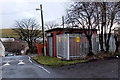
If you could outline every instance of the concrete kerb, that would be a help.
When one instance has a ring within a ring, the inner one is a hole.
[[[42,67],[44,66],[31,58],[34,56],[28,56],[30,63],[31,63],[36,66],[42,69],[46,72],[50,74],[50,70],[49,72],[46,68]],[[42,65],[42,66],[41,67],[41,65]]]

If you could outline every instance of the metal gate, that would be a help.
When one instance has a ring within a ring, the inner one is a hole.
[[[97,54],[99,50],[99,45],[100,47],[99,42],[99,36],[96,34],[92,34],[92,52],[95,54]]]
[[[49,56],[53,56],[53,37],[49,37]]]
[[[63,35],[58,35],[57,38],[57,45],[56,43],[57,49],[57,57],[63,58],[69,60],[69,46],[68,48],[69,44],[69,34],[65,34]]]
[[[70,58],[76,58],[81,57],[82,58],[86,56],[88,52],[88,43],[87,39],[84,34],[70,34],[69,37],[69,45],[70,49],[69,47],[70,55],[69,54]]]
[[[109,47],[110,45],[109,50],[111,52],[115,52],[116,48],[115,41],[114,34],[111,34],[110,40],[109,43]]]

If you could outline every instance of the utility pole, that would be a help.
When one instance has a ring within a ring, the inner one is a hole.
[[[43,15],[42,4],[40,4],[40,9],[36,9],[36,10],[40,10],[41,14],[41,20],[42,26],[42,30],[43,42],[43,50],[44,56],[46,56],[46,52],[45,43],[45,35],[44,28],[44,24]]]
[[[64,29],[64,16],[62,16],[62,23]]]

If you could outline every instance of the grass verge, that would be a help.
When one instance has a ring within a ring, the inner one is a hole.
[[[31,58],[41,64],[49,66],[57,67],[61,66],[70,65],[78,63],[87,62],[89,60],[78,60],[68,61],[64,61],[55,57],[45,56],[36,56],[38,57],[33,57]]]
[[[99,60],[102,59],[102,60],[106,59],[110,59],[117,58],[116,56],[119,56],[120,58],[120,53],[100,53],[97,55],[95,55],[91,57],[86,57],[85,59],[73,60],[67,61],[59,59],[55,57],[45,56],[39,56],[33,57],[31,58],[41,64],[48,66],[57,67],[62,66],[75,64],[79,63],[83,63],[95,60]]]

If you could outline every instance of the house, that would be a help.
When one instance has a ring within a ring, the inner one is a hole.
[[[16,40],[13,38],[0,38],[2,42],[8,42],[9,41],[14,42]]]
[[[25,41],[15,38],[1,38],[1,40],[7,52],[12,52],[17,55],[20,54],[23,54],[23,53],[21,53],[21,50],[23,52],[24,49],[24,54],[25,54],[28,49],[27,47],[28,47],[27,43]]]
[[[55,29],[48,30],[46,31],[47,43],[48,46],[46,47],[47,49],[47,55],[52,56],[54,56],[60,58],[66,59],[68,60],[72,58],[84,58],[88,53],[89,49],[88,44],[89,44],[85,34],[84,33],[84,32],[88,32],[88,29],[84,29],[68,28],[53,28]],[[97,30],[95,29],[93,29],[91,30],[93,34],[92,37],[92,42],[93,52],[96,53],[99,51],[99,41],[97,33]]]
[[[0,39],[0,56],[5,56],[5,48]]]

